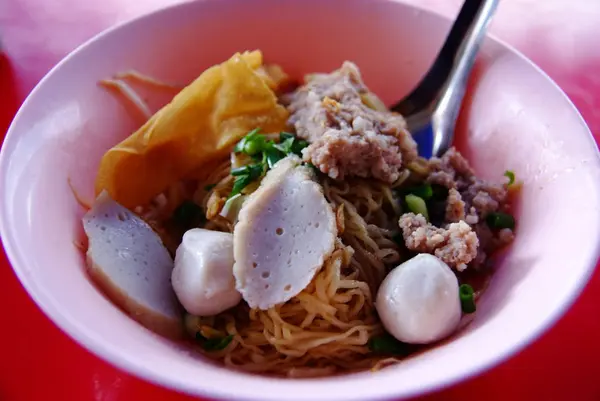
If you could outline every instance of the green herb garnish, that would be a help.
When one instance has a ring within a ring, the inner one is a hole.
[[[255,164],[247,165],[237,168],[231,169],[231,175],[236,177],[239,176],[247,175],[251,177],[251,179],[255,179],[261,176],[264,171],[264,165],[261,163]]]
[[[476,312],[476,307],[474,299],[474,290],[470,285],[466,284],[462,284],[459,288],[459,295],[461,304],[461,308],[464,313],[468,314]]]
[[[282,152],[287,155],[287,154],[292,153],[292,147],[296,138],[292,137],[286,139],[282,142],[273,145],[274,147]]]
[[[274,147],[285,154],[285,155],[294,154],[301,156],[302,150],[308,146],[308,142],[304,140],[299,139],[290,134],[286,133],[280,133],[280,143],[274,145]]]
[[[509,214],[500,212],[491,212],[486,217],[486,222],[489,227],[493,229],[503,229],[507,228],[512,229],[515,227],[515,222],[514,217]]]
[[[238,194],[249,184],[264,174],[267,170],[272,168],[280,160],[291,154],[301,155],[301,151],[308,146],[308,142],[296,138],[293,134],[285,132],[281,132],[279,136],[279,144],[272,141],[267,141],[265,136],[260,134],[260,129],[258,128],[248,133],[244,138],[238,142],[234,148],[234,152],[248,154],[255,162],[255,164],[243,166],[231,170],[231,175],[235,177],[232,191],[228,199]]]
[[[396,355],[406,355],[410,353],[410,346],[407,344],[399,341],[388,333],[382,335],[374,337],[369,340],[368,345],[370,350],[376,353]]]
[[[507,170],[503,175],[509,179],[508,186],[514,184],[515,180],[515,175],[513,171]]]
[[[244,188],[252,182],[252,178],[248,175],[242,175],[235,177],[235,178],[233,186],[231,194],[230,192],[229,198],[231,198],[236,195],[240,193]]]
[[[260,134],[260,128],[256,128],[250,132],[243,138],[238,142],[234,148],[234,152],[239,153],[244,153],[252,156],[257,154],[264,150],[266,144],[266,140],[265,136]]]
[[[419,197],[424,200],[428,200],[432,198],[433,194],[433,189],[431,185],[429,184],[425,184],[418,186],[407,189],[406,193],[408,194],[412,194]]]
[[[200,332],[196,332],[195,338],[200,344],[204,350],[209,351],[217,351],[225,349],[229,344],[232,340],[234,336],[230,335],[223,337],[214,338],[208,339],[203,336]]]
[[[292,145],[291,151],[295,154],[299,156],[303,155],[302,154],[302,150],[307,147],[309,145],[307,141],[303,140],[296,140]]]
[[[280,132],[279,138],[279,142],[281,143],[290,138],[295,138],[295,135],[292,134],[287,132]]]
[[[198,225],[204,221],[205,217],[203,209],[198,205],[192,201],[186,200],[179,205],[174,211],[172,217],[173,221],[180,227],[186,228]]]
[[[250,141],[247,141],[245,145],[244,152],[250,156],[258,154],[264,150],[266,146],[266,140],[264,136],[260,135],[256,135],[255,139]]]
[[[414,213],[423,215],[429,221],[429,214],[428,216],[427,206],[425,202],[422,198],[412,194],[410,194],[405,196],[405,201],[409,210]]]
[[[320,169],[318,168],[313,164],[309,162],[305,164],[307,165],[306,166],[312,169],[317,173],[321,172],[320,171]]]
[[[241,166],[243,167],[233,168],[232,167],[230,174],[235,177],[238,176],[244,175],[248,175],[248,166]]]
[[[285,157],[285,154],[273,146],[269,146],[265,149],[264,154],[265,160],[267,164],[269,169],[273,168],[273,167],[277,162]]]
[[[266,170],[264,162],[248,165],[237,168],[231,169],[231,175],[235,177],[235,178],[232,190],[228,198],[230,199],[234,196],[238,194],[248,185],[253,181],[259,178]]]

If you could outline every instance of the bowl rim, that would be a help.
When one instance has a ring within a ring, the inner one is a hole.
[[[161,375],[134,357],[124,355],[116,348],[108,347],[96,337],[91,336],[77,324],[70,321],[65,313],[49,299],[35,279],[26,274],[23,251],[10,233],[12,231],[7,203],[3,202],[0,208],[0,237],[10,265],[29,296],[47,317],[62,331],[95,356],[128,373],[154,384],[176,391],[181,391],[194,396],[205,396],[231,399],[256,400],[301,400],[290,392],[269,393],[263,386],[257,386],[257,391],[249,392],[240,398],[239,389],[228,386],[202,385],[193,385],[184,380],[180,380]],[[551,313],[518,342],[492,354],[485,360],[472,365],[467,369],[449,372],[444,378],[433,382],[427,387],[412,386],[403,392],[385,391],[377,391],[371,399],[383,400],[391,397],[400,398],[417,396],[437,391],[482,373],[515,355],[536,340],[559,320],[573,304],[589,281],[600,258],[600,243],[599,243],[573,288],[571,293],[566,296],[561,306]],[[217,0],[200,0],[193,2],[182,2],[159,8],[135,17],[126,19],[98,33],[75,48],[46,73],[30,92],[15,115],[6,133],[0,152],[0,193],[4,193],[7,167],[15,145],[19,139],[15,127],[47,81],[87,47],[107,36],[112,35],[130,25],[142,23],[164,13],[173,13],[191,6],[202,7],[201,3],[209,3]],[[587,139],[595,149],[596,157],[593,163],[600,169],[600,153],[598,146],[587,124],[578,110],[567,95],[550,76],[517,49],[489,32],[485,40],[493,42],[525,62],[550,83],[566,103],[587,133]],[[447,21],[451,19],[437,11],[407,3],[402,0],[378,0],[387,3],[396,3]],[[229,371],[229,373],[243,375],[264,385],[273,384],[272,378]],[[326,398],[331,401],[341,401],[364,400],[360,394],[350,395],[346,394]],[[313,379],[282,379],[283,384],[280,389],[287,387],[291,390],[293,385],[300,382],[317,384]],[[320,380],[332,383],[336,381],[336,376]],[[310,397],[315,400],[320,398]]]

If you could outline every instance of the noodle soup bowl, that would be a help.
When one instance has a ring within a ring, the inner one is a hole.
[[[428,69],[448,30],[452,21],[395,1],[327,0],[280,1],[276,0],[223,0],[186,3],[151,14],[106,31],[76,50],[51,71],[33,91],[17,115],[4,142],[0,161],[1,207],[1,236],[12,266],[31,297],[57,325],[86,349],[124,370],[155,383],[190,394],[215,398],[265,401],[398,399],[432,391],[488,369],[528,345],[564,313],[590,277],[598,258],[600,239],[600,165],[597,147],[581,116],[560,89],[539,69],[513,49],[490,37],[484,43],[457,128],[456,144],[483,178],[499,181],[509,168],[524,185],[514,212],[518,223],[515,242],[495,259],[495,273],[472,322],[447,341],[378,372],[366,372],[315,379],[272,378],[233,371],[210,362],[183,344],[172,342],[150,332],[119,310],[95,287],[86,274],[84,254],[73,244],[82,238],[81,218],[84,212],[72,194],[69,181],[84,200],[92,201],[94,179],[102,153],[140,126],[142,120],[96,83],[119,72],[134,69],[169,82],[187,84],[209,66],[225,60],[237,51],[260,48],[268,61],[278,63],[295,78],[315,71],[330,72],[346,60],[357,62],[369,87],[389,104],[405,95]],[[170,99],[173,93],[156,92],[147,96],[155,110]]]

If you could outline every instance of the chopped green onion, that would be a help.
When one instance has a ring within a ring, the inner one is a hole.
[[[308,146],[308,142],[297,138],[293,135],[289,133],[282,132],[280,135],[280,142],[274,145],[274,147],[282,152],[286,155],[292,153],[297,155],[301,155],[302,150]]]
[[[234,148],[234,152],[238,153],[243,152],[244,152],[246,141],[250,140],[260,132],[260,128],[256,128],[248,133],[248,134],[239,141]]]
[[[304,148],[308,147],[308,142],[304,140],[296,140],[292,145],[291,150],[293,153],[299,155],[297,156],[301,156],[301,153]]]
[[[296,138],[292,137],[284,140],[284,141],[274,145],[274,147],[282,152],[287,155],[288,154],[292,152],[292,149],[295,139]]]
[[[249,172],[250,178],[254,180],[255,179],[259,178],[265,171],[265,167],[264,163],[260,163],[260,164],[249,165]]]
[[[234,152],[244,153],[250,156],[257,163],[232,169],[230,174],[235,177],[232,191],[228,198],[230,199],[238,194],[252,181],[259,178],[267,170],[271,168],[280,160],[292,153],[301,154],[302,149],[309,145],[306,141],[297,139],[293,134],[285,132],[280,132],[279,137],[279,144],[272,141],[267,141],[265,135],[258,134],[261,129],[257,128],[248,133],[234,148]]]
[[[395,355],[407,355],[410,351],[410,347],[405,343],[399,341],[388,333],[382,335],[371,338],[368,343],[369,349],[374,352],[379,353]]]
[[[310,162],[308,162],[307,161],[306,166],[312,169],[317,173],[321,172],[320,171],[320,169]]]
[[[229,335],[221,338],[208,339],[203,345],[203,348],[208,351],[217,351],[225,349],[233,339],[233,335]]]
[[[231,170],[231,175],[233,176],[237,176],[246,175],[250,172],[248,172],[248,167],[249,166],[245,165]]]
[[[508,184],[509,186],[513,184],[515,181],[515,175],[513,171],[507,170],[504,174],[509,180]]]
[[[244,137],[235,145],[233,150],[235,153],[239,153],[243,152],[246,138]]]
[[[429,217],[427,209],[427,205],[423,199],[413,194],[405,195],[405,200],[409,210],[414,213],[423,215],[429,221]]]
[[[255,128],[246,135],[246,137],[251,139],[257,136],[258,136],[261,131],[261,129],[259,128]]]
[[[476,307],[474,299],[474,290],[470,285],[466,284],[462,284],[459,288],[459,295],[461,304],[461,308],[464,313],[468,314],[476,312]]]
[[[269,168],[273,168],[273,167],[277,162],[285,157],[285,154],[273,146],[267,147],[264,152],[264,157],[265,155],[266,162]]]
[[[198,224],[204,221],[205,217],[203,210],[201,207],[192,201],[186,200],[179,205],[174,211],[172,216],[173,220],[177,225],[185,228],[193,226]]]
[[[419,197],[424,200],[428,200],[432,198],[433,194],[433,189],[431,185],[429,184],[424,184],[419,186],[407,189],[407,193],[412,194]]]
[[[486,220],[489,227],[493,229],[503,229],[507,228],[512,229],[515,227],[515,222],[514,217],[509,214],[500,212],[492,212],[487,215]]]
[[[266,138],[262,135],[256,135],[251,139],[247,140],[244,146],[244,153],[245,153],[251,156],[259,153],[263,151],[266,146]]]
[[[249,175],[251,179],[255,179],[259,177],[264,171],[264,166],[261,162],[256,164],[246,165],[241,167],[235,168],[231,170],[231,175],[236,177],[238,176]]]
[[[205,192],[206,190],[207,192],[212,190],[216,185],[217,184],[209,184],[204,187]]]
[[[207,339],[199,332],[197,332],[195,337],[197,341],[201,344],[202,348],[207,351],[217,351],[225,349],[233,339],[233,335],[230,335],[223,337]]]
[[[229,196],[229,198],[231,198],[236,195],[240,193],[244,188],[252,182],[252,178],[248,175],[240,175],[235,178],[233,186],[232,191]]]
[[[290,138],[295,138],[295,136],[293,134],[285,132],[280,132],[279,141],[281,143]]]
[[[255,155],[265,149],[266,143],[266,139],[264,135],[259,134],[261,128],[256,128],[250,132],[243,138],[238,143],[234,148],[234,152],[239,153],[243,153],[247,154],[251,156]]]

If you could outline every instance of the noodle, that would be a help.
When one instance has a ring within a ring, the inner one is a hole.
[[[113,89],[125,99],[130,102],[132,106],[134,106],[137,112],[141,114],[145,121],[151,118],[152,113],[149,107],[145,101],[125,82],[121,80],[117,79],[107,79],[100,82],[100,84],[108,88]]]

